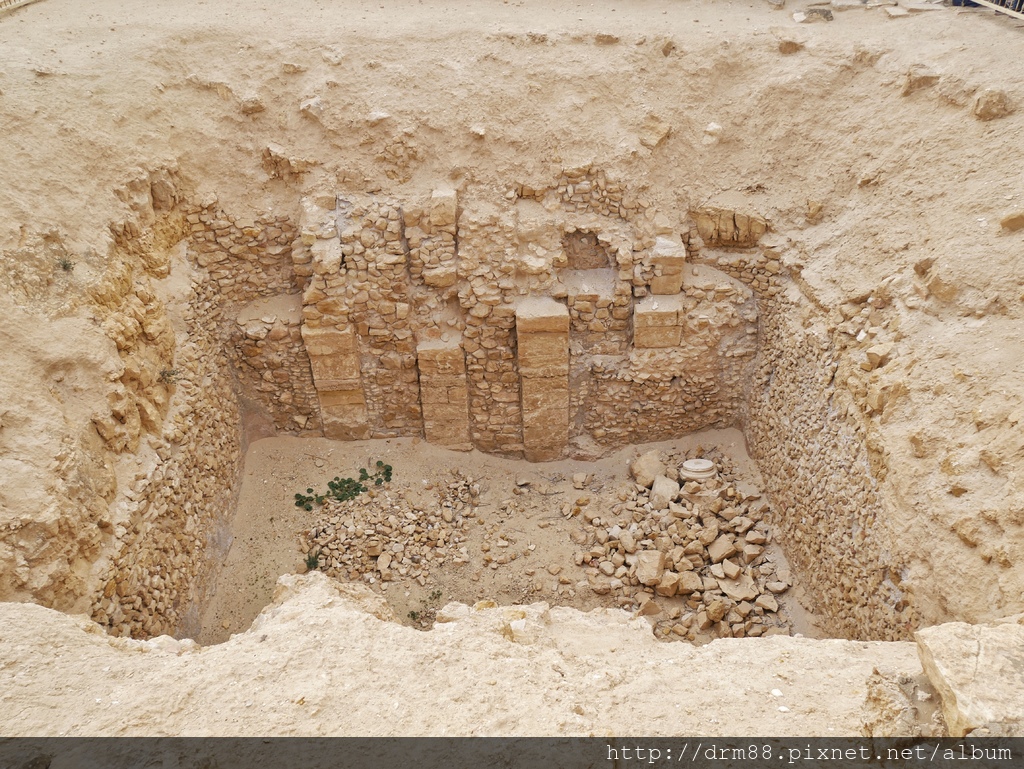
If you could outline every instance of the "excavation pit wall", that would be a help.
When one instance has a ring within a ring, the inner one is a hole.
[[[742,426],[773,501],[769,521],[810,597],[825,632],[850,638],[903,639],[915,622],[872,475],[858,411],[832,383],[836,357],[827,334],[806,327],[814,311],[785,274],[777,249],[760,244],[768,224],[760,217],[722,209],[693,210],[682,229],[594,169],[573,169],[548,188],[516,184],[502,200],[476,200],[445,188],[411,201],[330,192],[303,198],[295,224],[280,214],[239,221],[210,201],[184,210],[189,228],[188,255],[204,287],[193,305],[205,309],[193,331],[209,345],[205,362],[233,379],[234,397],[216,389],[191,394],[204,417],[191,425],[195,447],[181,465],[178,486],[194,485],[201,500],[217,485],[222,495],[202,529],[214,554],[230,540],[230,504],[243,440],[227,445],[215,425],[245,423],[249,437],[273,434],[320,435],[343,440],[413,436],[459,451],[472,448],[536,461],[595,458],[627,445],[663,440],[706,428]],[[203,550],[197,535],[187,569],[162,528],[142,528],[107,582],[93,616],[120,634],[185,632],[207,576],[193,554]],[[193,587],[168,599],[168,573]],[[162,492],[140,492],[149,509],[163,510]],[[203,467],[217,453],[223,466]]]

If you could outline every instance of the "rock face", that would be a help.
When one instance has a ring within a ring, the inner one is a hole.
[[[439,611],[435,628],[427,634],[392,622],[389,607],[368,589],[315,574],[281,577],[274,600],[246,631],[219,645],[202,648],[164,636],[147,642],[109,637],[96,624],[31,604],[0,604],[0,703],[4,736],[49,736],[75,730],[81,734],[119,736],[171,733],[184,736],[435,735],[442,729],[449,735],[489,734],[547,736],[602,733],[792,735],[858,734],[862,728],[865,683],[879,665],[909,676],[921,675],[913,643],[871,643],[779,637],[716,642],[700,647],[656,642],[646,621],[614,609],[583,613],[565,608],[450,604]],[[685,708],[664,691],[687,691]],[[439,715],[437,702],[460,702]]]
[[[941,696],[943,712],[950,736],[959,737],[982,727],[1002,726],[999,732],[1024,736],[1024,614],[1001,623],[981,625],[953,623],[922,629],[915,634],[924,670]]]

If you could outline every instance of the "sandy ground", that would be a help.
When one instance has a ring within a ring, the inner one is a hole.
[[[651,449],[685,451],[718,448],[734,461],[739,476],[752,488],[758,488],[759,477],[756,466],[746,454],[742,432],[733,429],[701,431],[680,440],[625,449],[596,462],[570,460],[534,464],[472,452],[460,453],[437,448],[415,438],[349,442],[281,437],[255,441],[247,453],[237,511],[228,535],[226,549],[216,553],[212,590],[202,614],[201,627],[188,633],[204,644],[217,643],[246,629],[270,600],[279,575],[307,571],[301,545],[322,514],[318,507],[310,513],[294,505],[294,494],[311,487],[322,491],[333,476],[356,477],[360,468],[372,468],[378,459],[395,468],[387,493],[407,492],[427,509],[437,506],[437,487],[451,480],[455,470],[481,485],[478,514],[466,527],[469,562],[434,568],[423,585],[411,578],[371,584],[387,601],[399,620],[416,627],[429,627],[437,609],[451,601],[470,604],[486,599],[504,605],[541,601],[583,610],[634,605],[613,594],[598,597],[587,587],[584,569],[574,564],[573,553],[581,548],[571,537],[583,531],[579,516],[564,516],[562,507],[587,496],[590,509],[609,510],[620,490],[630,488],[629,462],[638,454]],[[801,585],[781,596],[781,617],[792,632],[817,638],[813,617],[800,605]],[[491,569],[482,561],[484,540],[513,542],[525,556]],[[768,551],[770,559],[788,572],[782,549],[774,541]],[[574,488],[573,475],[583,473],[590,477],[583,490]],[[683,599],[662,600],[666,610],[673,605],[685,608]],[[515,501],[506,515],[499,511],[505,501]]]

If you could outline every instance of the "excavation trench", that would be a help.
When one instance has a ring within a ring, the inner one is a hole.
[[[676,231],[597,168],[569,169],[546,190],[519,186],[499,217],[492,204],[445,188],[409,201],[328,194],[303,198],[299,216],[240,221],[211,203],[184,211],[190,234],[172,261],[164,292],[179,288],[182,377],[151,484],[140,480],[132,538],[112,564],[92,616],[118,634],[178,633],[212,644],[244,629],[270,599],[277,575],[313,568],[381,590],[403,622],[427,628],[449,602],[549,603],[629,609],[649,618],[659,638],[693,640],[790,633],[890,639],[904,637],[914,618],[884,520],[858,408],[833,383],[840,363],[832,340],[781,263],[763,219],[728,209],[691,211],[689,229]],[[372,475],[354,499],[324,499],[329,482],[358,477],[362,468]],[[697,458],[713,462],[712,478],[687,479],[683,463]],[[183,554],[171,509],[185,510],[191,557]],[[372,474],[386,464],[394,475],[374,486]],[[202,488],[182,504],[181,484]]]

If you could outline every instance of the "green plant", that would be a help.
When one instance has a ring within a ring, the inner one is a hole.
[[[75,266],[75,262],[71,260],[69,256],[63,255],[57,258],[57,262],[59,266],[63,271],[67,272],[71,272]]]
[[[419,621],[420,617],[420,613],[416,611],[409,611],[408,616],[411,620],[415,622]]]
[[[442,596],[442,591],[438,589],[431,592],[429,596],[429,600],[434,601],[438,601]]]
[[[315,492],[313,488],[307,488],[304,494],[300,492],[294,495],[295,506],[311,512],[314,504],[321,505],[328,499],[343,501],[350,500],[369,490],[365,484],[372,481],[374,486],[380,486],[384,483],[391,481],[393,468],[381,461],[377,461],[375,470],[372,475],[365,469],[359,469],[359,479],[345,478],[336,475],[333,480],[328,482],[328,490],[322,494]]]
[[[306,555],[305,562],[308,571],[313,571],[319,569],[319,558],[320,554],[319,551],[310,550]]]
[[[175,368],[165,368],[159,372],[159,380],[162,384],[167,385],[175,384],[178,380],[181,372]]]

